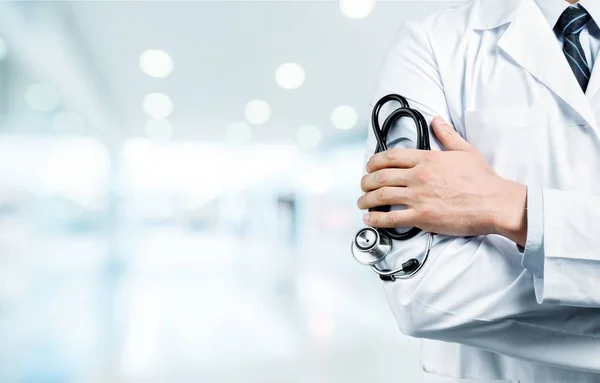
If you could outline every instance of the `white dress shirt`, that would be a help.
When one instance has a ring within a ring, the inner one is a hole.
[[[543,201],[541,188],[528,188],[527,205],[527,218],[528,224],[526,245],[524,249],[520,248],[524,253],[523,258],[523,266],[539,278],[543,278],[544,274],[543,223]],[[597,24],[600,20],[600,1],[596,0],[581,0],[577,2],[591,14],[592,19],[581,32],[580,39],[590,70],[593,70],[597,55],[600,50],[600,29]],[[563,0],[537,0],[535,1],[547,20],[550,27],[553,29],[562,14],[571,4]],[[554,29],[561,51],[563,46],[563,37],[560,31]]]

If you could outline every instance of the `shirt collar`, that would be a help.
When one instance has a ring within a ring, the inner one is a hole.
[[[535,1],[547,20],[552,29],[556,24],[562,14],[571,4],[564,0],[535,0]],[[600,2],[597,0],[580,0],[579,3],[588,11],[592,18],[596,23],[600,22]]]
[[[587,10],[596,24],[597,26],[600,22],[600,2],[597,0],[580,0],[580,4]]]

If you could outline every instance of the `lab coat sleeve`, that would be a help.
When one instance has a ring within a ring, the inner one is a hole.
[[[537,304],[531,273],[522,267],[522,257],[514,243],[502,237],[494,235],[464,238],[436,235],[429,259],[413,279],[382,282],[390,306],[401,331],[409,336],[459,343],[531,361],[572,369],[600,372],[600,311],[594,309]],[[420,110],[429,124],[434,116],[439,115],[455,125],[458,132],[464,136],[459,123],[453,122],[434,53],[435,49],[425,27],[420,23],[409,22],[403,26],[386,57],[374,97],[373,103],[385,94],[396,93],[405,96],[413,108]],[[554,281],[566,253],[577,255],[569,258],[569,268],[574,270],[584,255],[591,256],[590,249],[600,248],[600,241],[595,235],[600,232],[600,199],[581,199],[557,192],[545,191],[545,206],[552,206],[550,214],[545,216],[546,247],[552,246],[552,254],[563,257],[546,263],[545,281]],[[428,236],[423,233],[409,241],[393,241],[393,250],[385,267],[395,267],[423,252]],[[376,142],[370,128],[366,157],[372,156]],[[572,284],[573,275],[561,278],[570,290],[583,289]],[[584,275],[600,277],[600,262]],[[392,137],[393,146],[401,146],[404,141],[399,137]],[[441,149],[430,130],[433,150]],[[560,288],[546,285],[547,292],[556,293]],[[410,130],[410,123],[404,123],[401,128]]]
[[[527,236],[526,243],[524,248],[517,245],[521,253],[523,253],[523,260],[522,265],[538,278],[543,277],[544,268],[543,241],[543,210],[542,189],[537,187],[528,187],[527,192]]]
[[[549,189],[542,189],[544,234],[542,244],[530,257],[541,260],[542,272],[533,276],[536,295],[539,303],[550,304],[600,308],[600,196],[577,192],[562,191]],[[600,318],[600,310],[597,311]]]

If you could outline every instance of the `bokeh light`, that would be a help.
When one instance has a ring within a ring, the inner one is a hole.
[[[247,103],[244,110],[244,115],[246,119],[250,124],[259,125],[263,124],[269,121],[271,116],[271,108],[269,104],[265,101],[261,100],[254,100]]]
[[[170,116],[174,108],[173,103],[170,97],[166,94],[156,92],[158,93],[151,93],[145,96],[142,105],[144,112],[149,116],[155,119],[162,119],[166,118]]]
[[[283,88],[289,90],[298,88],[302,86],[306,78],[306,74],[303,67],[299,64],[289,62],[291,63],[285,63],[281,65],[276,69],[275,74],[275,78],[278,85]]]
[[[36,110],[45,112],[50,111],[56,108],[59,103],[59,99],[57,91],[52,87],[45,84],[37,83],[29,86],[25,94],[25,101],[31,108]]]
[[[361,19],[365,18],[372,12],[375,5],[375,0],[340,0],[339,5],[341,11],[343,15],[351,19]]]
[[[142,71],[148,76],[156,78],[163,78],[168,76],[173,71],[174,63],[170,55],[165,51],[157,49],[149,49],[142,53],[139,58],[139,65]]]
[[[358,114],[355,109],[351,107],[346,105],[342,105],[335,108],[331,116],[331,121],[336,128],[340,130],[347,130],[351,129],[355,127],[358,121]]]

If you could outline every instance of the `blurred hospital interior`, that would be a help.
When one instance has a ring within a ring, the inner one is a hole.
[[[419,382],[419,342],[399,333],[377,276],[351,258],[350,242],[363,217],[357,207],[372,94],[383,59],[401,24],[459,3],[455,1],[245,1],[5,1],[0,3],[0,383],[43,383],[216,382],[297,383]]]

